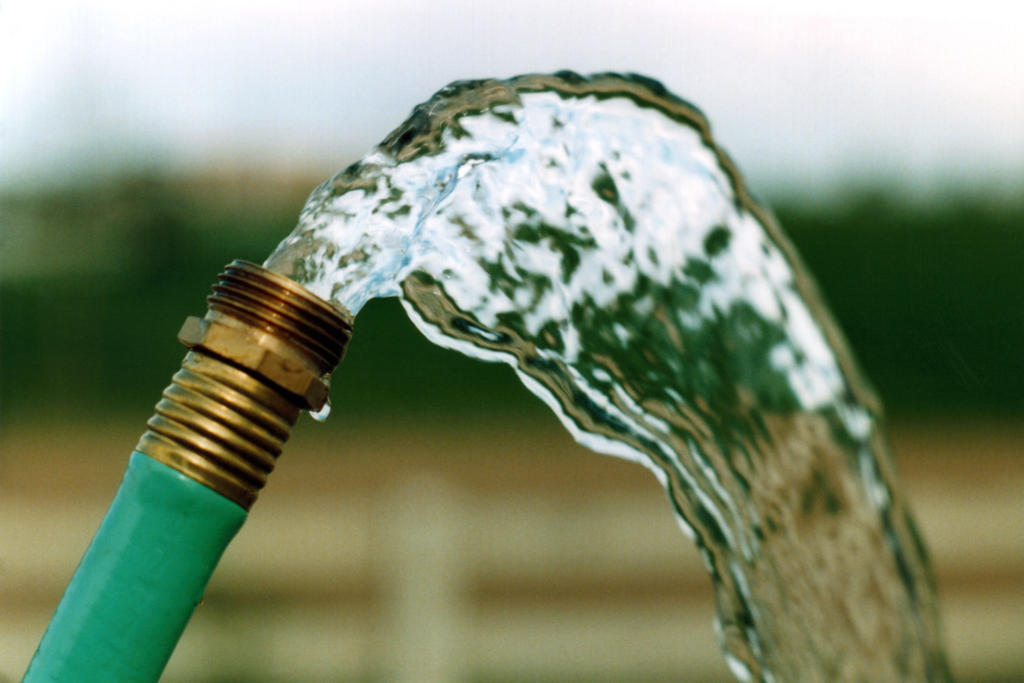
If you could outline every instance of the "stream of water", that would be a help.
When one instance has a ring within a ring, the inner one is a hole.
[[[664,486],[682,528],[696,544],[715,585],[718,636],[731,671],[742,681],[948,681],[930,570],[886,449],[880,406],[863,380],[809,276],[768,212],[753,200],[736,169],[713,140],[702,113],[648,78],[607,74],[587,77],[566,73],[455,83],[440,91],[370,153],[313,192],[295,230],[265,264],[357,314],[370,297],[398,296],[412,320],[431,341],[478,359],[511,363],[526,386],[550,406],[578,441],[595,451],[636,461],[651,469]]]

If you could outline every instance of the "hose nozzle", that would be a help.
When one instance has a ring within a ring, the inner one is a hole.
[[[228,265],[207,301],[210,308],[204,318],[188,317],[178,337],[190,351],[159,403],[137,450],[218,492],[248,511],[263,487],[302,409],[319,410],[327,403],[331,373],[343,358],[352,330],[349,312],[319,298],[289,279],[251,263],[236,261]]]

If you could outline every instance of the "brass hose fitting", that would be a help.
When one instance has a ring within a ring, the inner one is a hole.
[[[341,362],[352,331],[350,313],[321,299],[293,281],[249,262],[235,261],[226,267],[208,300],[209,310],[204,318],[188,317],[178,337],[190,350],[159,403],[136,450],[163,463],[219,493],[248,510],[263,487],[302,409],[319,410],[327,403],[331,371]]]

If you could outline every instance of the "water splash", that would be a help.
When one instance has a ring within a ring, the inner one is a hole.
[[[718,634],[730,667],[741,681],[948,681],[929,570],[884,446],[879,405],[860,378],[844,343],[796,255],[767,212],[753,201],[731,162],[713,141],[701,113],[646,77],[605,74],[585,78],[565,72],[554,75],[455,83],[440,91],[372,152],[313,192],[295,231],[265,264],[356,313],[372,297],[398,296],[414,323],[433,342],[480,359],[508,362],[581,443],[594,450],[635,460],[650,468],[664,485],[683,528],[697,544],[715,586]]]

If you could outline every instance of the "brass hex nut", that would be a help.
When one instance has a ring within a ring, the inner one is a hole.
[[[209,353],[227,360],[256,374],[293,395],[301,408],[320,411],[326,403],[329,393],[328,376],[321,376],[314,363],[286,342],[269,332],[232,317],[210,312],[206,318],[188,317],[177,337],[188,348]]]

